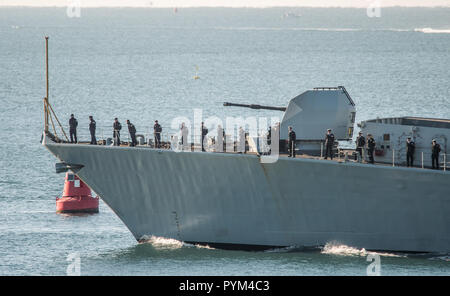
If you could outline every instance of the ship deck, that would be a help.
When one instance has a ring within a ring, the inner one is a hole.
[[[336,148],[334,154],[333,159],[328,158],[327,160],[339,163],[346,162],[369,164],[368,157],[366,152],[366,159],[362,160],[359,162],[356,157],[357,151],[354,149],[346,149]],[[136,145],[140,149],[155,149],[170,150],[170,143],[166,142],[162,142],[160,148],[156,148],[150,145]],[[302,153],[297,151],[295,158],[321,160],[326,159],[322,156],[316,156]],[[376,156],[373,165],[384,166],[407,167],[407,166],[397,162],[395,164],[391,163],[383,162],[376,161]],[[200,152],[201,150],[201,146],[192,144],[191,149],[187,149],[183,151]],[[227,151],[221,152],[212,151],[204,153],[219,153],[236,154],[240,154],[240,152],[232,151]],[[416,161],[421,165],[414,165],[415,168],[432,169],[427,165],[422,166],[421,161]],[[450,163],[444,161],[441,165],[440,169],[446,171]],[[123,141],[120,146],[115,147],[131,147],[131,142]],[[101,140],[97,142],[97,145],[102,146],[106,146],[106,140]],[[90,142],[83,141],[76,143],[79,145],[91,145]],[[288,158],[289,154],[284,152],[280,152],[279,157],[284,157]],[[259,153],[248,151],[246,151],[245,154],[252,155],[260,155]]]

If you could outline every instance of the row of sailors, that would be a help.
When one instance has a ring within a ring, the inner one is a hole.
[[[372,135],[370,134],[367,135],[367,144],[366,142],[366,138],[364,137],[362,132],[359,132],[359,134],[356,140],[356,150],[358,154],[359,152],[359,160],[361,161],[363,158],[363,151],[366,147],[367,148],[369,159],[369,163],[374,164],[374,152],[376,145],[376,143]]]
[[[376,143],[372,135],[368,134],[366,139],[360,131],[356,141],[356,150],[359,155],[359,160],[363,160],[363,150],[367,149],[369,159],[369,163],[374,164],[374,154]],[[328,129],[324,139],[325,149],[325,159],[329,157],[333,160],[333,149],[335,141],[335,137],[331,129]],[[296,143],[296,133],[290,125],[288,128],[288,157],[295,157]],[[413,166],[415,148],[415,144],[409,136],[406,141],[407,159],[407,167]],[[441,150],[440,145],[433,138],[432,145],[432,169],[439,169],[439,154]],[[77,130],[78,122],[72,113],[69,120],[70,134],[70,139],[71,143],[77,143]],[[161,147],[161,140],[162,126],[155,119],[154,130],[154,141],[156,149]],[[114,145],[120,146],[120,133],[122,126],[116,117],[113,124],[113,131]],[[91,140],[90,144],[97,144],[95,132],[96,132],[96,123],[92,116],[89,116],[89,128],[91,136]],[[136,127],[127,119],[128,130],[131,138],[131,146],[137,146],[136,133]],[[181,144],[183,148],[187,145],[188,129],[183,122],[180,127],[181,137]],[[245,152],[245,132],[241,126],[238,133],[239,135],[239,143],[238,152]],[[225,136],[225,131],[219,124],[218,128],[217,147],[223,147],[223,140]],[[201,135],[202,139],[201,143],[202,151],[205,151],[204,143],[205,138],[208,133],[208,129],[204,125],[204,121],[201,124]],[[269,128],[267,137],[268,143],[270,146],[271,129]],[[274,127],[279,131],[279,124]]]
[[[69,120],[70,143],[77,143],[77,130],[78,122],[73,113]],[[118,119],[119,118],[115,118],[113,124],[113,133],[114,145],[120,146],[120,133],[122,126]],[[96,135],[96,122],[93,117],[94,116],[89,116],[89,128],[91,139],[90,144],[95,145],[97,144]],[[161,136],[162,128],[158,121],[159,120],[155,120],[154,129],[154,135],[155,147],[160,147],[161,143]],[[136,127],[128,120],[126,121],[131,139],[131,146],[137,146],[136,131]]]
[[[70,142],[73,143],[78,143],[77,136],[77,132],[78,122],[72,113],[69,120]],[[120,134],[122,126],[117,117],[115,118],[113,124],[113,133],[114,145],[120,146]],[[155,148],[161,148],[161,138],[162,128],[156,119],[155,121],[154,128],[154,140]],[[95,145],[97,144],[96,135],[96,122],[92,116],[89,116],[89,129],[91,137],[90,144]],[[131,140],[130,146],[137,146],[136,131],[136,127],[128,120],[126,120]],[[183,148],[187,148],[188,130],[184,122],[180,125],[181,139],[180,145],[181,144]],[[238,152],[245,152],[245,131],[241,126],[239,129],[239,141]],[[216,147],[223,147],[225,132],[223,128],[218,124],[218,135],[216,143]],[[205,126],[203,121],[201,124],[201,135],[202,139],[201,143],[202,151],[205,151],[205,138],[208,133],[208,129]]]
[[[72,113],[69,120],[70,142],[73,143],[78,143],[77,136],[77,130],[78,122]],[[120,146],[120,133],[122,126],[117,117],[115,118],[113,124],[113,133],[114,145]],[[154,128],[154,142],[155,148],[161,148],[161,138],[162,128],[156,119],[155,121]],[[96,137],[96,122],[93,118],[93,116],[89,116],[90,123],[89,124],[89,129],[91,137],[90,144],[95,145],[97,144]],[[137,146],[136,131],[136,127],[128,119],[127,122],[128,130],[131,138],[131,142],[130,146]],[[181,144],[184,148],[187,144],[188,130],[184,123],[182,123],[180,128],[181,136]],[[239,131],[240,147],[238,151],[245,152],[245,132],[241,126]],[[222,147],[223,143],[223,139],[225,136],[225,132],[219,124],[218,129],[218,135],[223,135],[217,138],[217,146]],[[202,151],[205,151],[204,143],[205,138],[208,133],[208,129],[204,126],[204,122],[201,123],[202,145]]]
[[[333,146],[335,142],[335,137],[331,129],[328,129],[325,138],[325,160],[329,155],[332,161],[333,158]],[[296,135],[291,125],[288,128],[288,157],[295,157],[296,145]],[[70,143],[77,143],[77,130],[78,122],[75,118],[73,113],[69,119],[70,135]],[[116,117],[113,124],[113,133],[114,145],[120,146],[120,133],[122,126]],[[161,136],[162,128],[156,119],[155,121],[154,128],[154,141],[156,149],[161,147]],[[90,144],[96,145],[96,122],[93,118],[93,116],[89,116],[89,129],[91,137]],[[180,127],[181,137],[180,145],[185,148],[187,144],[188,134],[188,129],[183,121]],[[131,138],[131,146],[137,146],[136,133],[136,127],[127,119],[128,130]],[[239,139],[238,152],[245,152],[245,131],[241,126],[238,131]],[[221,150],[220,147],[223,147],[223,141],[225,137],[225,131],[219,124],[217,130],[218,134],[216,146]],[[202,151],[205,151],[205,138],[208,133],[208,129],[204,125],[204,121],[201,124],[201,135],[202,139],[201,144]],[[269,146],[271,142],[271,128],[269,128],[267,139]],[[369,149],[369,155],[371,155],[371,162],[373,163],[373,148]],[[279,122],[274,128],[274,132],[279,131],[280,127]],[[374,140],[369,140],[369,142]]]
[[[216,146],[216,151],[223,151],[224,141],[225,137],[225,131],[220,124],[217,127],[217,139],[215,144]],[[244,129],[241,127],[239,127],[238,134],[238,139],[239,139],[237,148],[237,152],[245,153],[245,146],[246,138]],[[183,149],[187,149],[188,140],[188,129],[183,121],[180,127],[181,139],[180,143]],[[201,122],[201,128],[200,126],[201,136],[201,148],[204,153],[205,151],[205,139],[208,134],[208,130],[204,124],[204,122]]]
[[[441,148],[439,144],[437,143],[436,139],[433,139],[431,144],[431,152],[432,168],[435,169],[439,169],[439,153],[441,152]],[[413,166],[414,159],[415,145],[414,141],[412,141],[411,137],[408,137],[406,142],[407,158],[407,165],[408,167]]]
[[[356,141],[356,149],[359,154],[360,161],[363,157],[363,149],[367,148],[369,158],[369,162],[373,164],[374,162],[374,158],[373,156],[376,145],[372,135],[370,134],[367,135],[368,139],[366,144],[366,139],[360,131]],[[441,151],[441,146],[437,143],[436,139],[433,139],[431,145],[431,151],[432,169],[439,169],[439,154]],[[413,167],[415,148],[415,144],[409,136],[406,141],[406,157],[407,167]]]

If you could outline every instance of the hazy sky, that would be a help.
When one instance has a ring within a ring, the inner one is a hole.
[[[372,4],[380,3],[380,6],[443,6],[450,7],[450,0],[0,0],[0,5],[35,6],[66,6],[70,3],[80,3],[82,7],[116,6],[137,7],[177,7],[208,6],[212,7],[216,6],[235,7],[259,7],[282,6],[304,6],[327,7],[331,6],[350,7],[360,7],[365,8]]]

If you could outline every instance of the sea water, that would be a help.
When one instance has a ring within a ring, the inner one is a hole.
[[[45,94],[45,55],[44,36],[49,35],[50,102],[66,130],[71,112],[79,119],[79,139],[88,140],[88,116],[93,115],[97,122],[99,137],[111,137],[113,118],[118,117],[126,130],[125,119],[131,119],[140,134],[148,134],[156,118],[169,132],[172,119],[179,116],[193,117],[194,109],[201,109],[204,117],[247,116],[281,116],[281,112],[223,107],[223,101],[279,106],[285,106],[290,99],[308,89],[319,86],[345,86],[357,105],[356,122],[379,117],[414,116],[450,118],[450,8],[382,8],[380,17],[368,17],[366,9],[308,8],[227,9],[223,8],[157,9],[153,8],[82,8],[79,17],[69,17],[65,8],[31,8],[9,7],[0,10],[0,275],[66,275],[76,257],[81,275],[368,275],[374,254],[379,257],[379,272],[383,275],[450,275],[449,254],[407,254],[375,253],[330,241],[323,249],[305,251],[295,246],[262,252],[227,251],[187,244],[171,239],[152,237],[145,243],[137,243],[124,225],[104,203],[100,201],[100,213],[91,215],[64,215],[55,213],[55,198],[62,193],[64,176],[55,174],[55,158],[39,144],[44,122],[42,101]]]

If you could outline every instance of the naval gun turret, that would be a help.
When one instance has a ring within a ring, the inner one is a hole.
[[[306,91],[290,100],[287,107],[275,107],[250,104],[246,104],[224,103],[224,106],[231,106],[280,111],[285,111],[281,123],[280,139],[285,141],[288,137],[288,127],[292,126],[296,134],[300,150],[309,154],[320,154],[322,143],[324,140],[327,129],[331,129],[335,136],[336,140],[351,140],[353,136],[353,132],[356,113],[355,104],[343,85],[336,87],[319,87]]]
[[[234,103],[224,102],[223,106],[229,106],[244,107],[254,109],[258,109],[273,110],[282,111],[286,111],[286,107],[280,107],[266,106],[254,104],[240,104]]]

